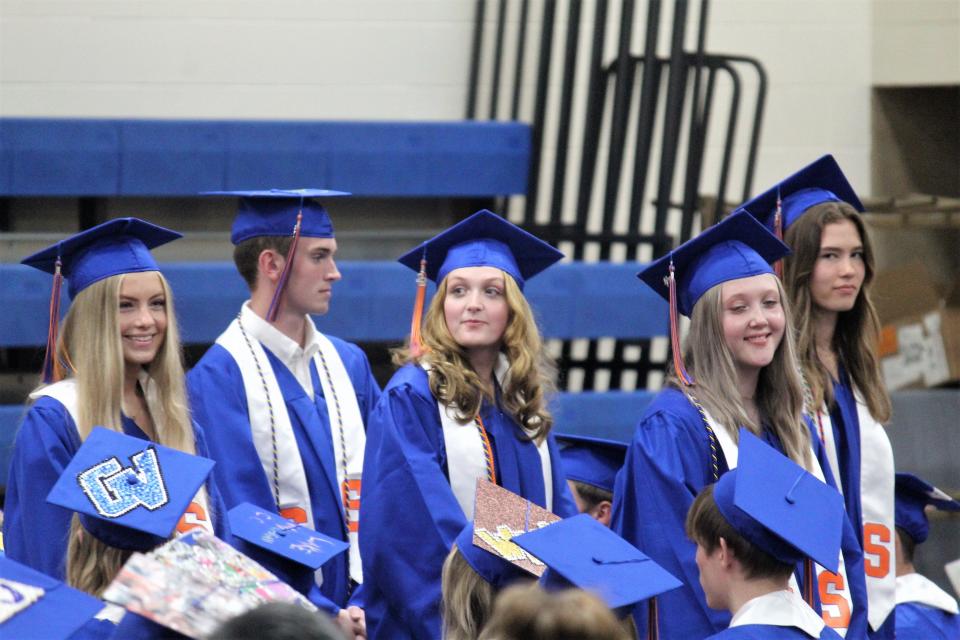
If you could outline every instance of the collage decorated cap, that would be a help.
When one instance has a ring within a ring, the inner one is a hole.
[[[619,609],[682,586],[681,582],[634,546],[587,514],[579,514],[550,526],[516,537],[515,543],[544,562],[549,567],[540,580],[546,588],[575,586],[599,594],[611,609]]]
[[[784,231],[810,207],[826,202],[847,202],[860,212],[864,212],[864,207],[834,157],[828,154],[823,156],[739,207],[747,211],[772,230],[774,229],[777,200],[781,200],[782,224]]]
[[[300,235],[305,237],[322,238],[334,238],[333,226],[326,209],[316,200],[352,195],[348,192],[306,188],[302,189],[281,189],[201,192],[201,195],[236,197],[240,199],[239,206],[231,231],[231,242],[235,245],[254,237],[275,236],[283,237],[292,236],[298,215],[302,211]]]
[[[68,282],[68,292],[72,297],[95,282],[119,274],[160,270],[149,250],[182,237],[180,233],[131,217],[113,219],[73,235],[23,259],[21,263],[54,275],[58,260],[61,264],[61,272]]]
[[[747,212],[741,211],[731,215],[647,266],[637,276],[665,299],[669,300],[668,280],[671,262],[674,266],[677,294],[677,310],[688,317],[696,303],[710,288],[728,281],[774,272],[772,264],[790,253],[790,249],[772,233]]]
[[[171,535],[179,521],[212,470],[214,461],[101,427],[94,427],[47,496],[47,502],[78,512],[84,528],[106,544],[123,549],[143,550],[151,548]]]
[[[616,475],[623,466],[628,446],[622,442],[593,437],[562,434],[556,434],[556,441],[559,448],[565,474],[568,479],[590,485],[612,493]]]
[[[923,480],[917,476],[909,473],[897,473],[895,483],[895,526],[902,529],[918,544],[924,542],[929,534],[929,523],[925,510],[928,505],[940,511],[960,511],[960,502],[952,498],[948,494]]]
[[[465,267],[489,266],[497,268],[511,275],[522,289],[526,281],[564,257],[562,253],[550,245],[496,214],[487,210],[481,210],[430,239],[400,257],[399,262],[419,273],[422,258],[426,260],[426,277],[438,284],[453,270]]]
[[[349,548],[349,543],[332,538],[308,527],[301,525],[245,501],[227,512],[232,534],[263,550],[313,570],[318,569],[331,559]]]
[[[514,537],[530,531],[553,525],[561,519],[555,514],[493,483],[481,478],[477,482],[474,518],[461,532],[456,541],[459,552],[473,569],[490,584],[499,589],[525,576],[540,577],[547,567],[539,560],[512,542]]]
[[[0,555],[0,638],[43,638],[47,640],[59,640],[69,638],[103,608],[104,604],[96,598],[73,588],[47,575]]]
[[[742,427],[739,433],[738,459],[737,467],[723,475],[715,485],[714,498],[720,512],[733,528],[753,545],[784,563],[793,564],[808,557],[835,574],[838,568],[845,509],[843,499],[839,492],[811,474]]]

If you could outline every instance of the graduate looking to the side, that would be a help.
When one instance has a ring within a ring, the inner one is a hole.
[[[686,520],[687,536],[697,544],[696,560],[708,606],[727,610],[733,615],[729,628],[709,637],[713,639],[768,638],[803,640],[840,638],[789,584],[797,562],[811,557],[835,570],[839,554],[844,505],[840,494],[743,429],[740,436],[740,458],[738,467],[702,490],[692,504]]]
[[[627,448],[625,443],[599,438],[562,434],[556,436],[569,486],[579,511],[588,514],[606,526],[610,525],[612,512],[613,494],[616,474],[622,468]]]
[[[896,473],[896,576],[896,639],[901,640],[944,640],[960,638],[960,616],[956,599],[927,578],[917,572],[914,563],[916,548],[928,538],[930,526],[926,512],[927,507],[941,511],[960,512],[960,502],[916,476],[908,473]]]
[[[180,237],[179,233],[133,218],[118,218],[85,230],[23,260],[25,264],[54,274],[51,321],[43,383],[29,395],[32,403],[18,432],[12,457],[4,510],[5,551],[9,557],[88,593],[99,595],[119,569],[127,555],[142,542],[122,535],[105,542],[88,532],[70,510],[46,502],[47,495],[96,425],[191,454],[207,455],[203,430],[191,420],[187,405],[180,344],[170,288],[149,250]],[[198,528],[224,536],[224,520],[215,483],[210,478],[192,497],[176,528],[180,532]],[[61,328],[58,323],[61,278],[66,278],[72,303]]]
[[[665,384],[639,422],[614,490],[613,528],[686,584],[660,597],[661,636],[670,639],[702,638],[727,627],[730,614],[709,608],[696,576],[695,547],[684,535],[685,516],[697,493],[737,465],[739,427],[745,427],[817,477],[834,483],[822,451],[803,415],[803,391],[794,349],[792,323],[783,290],[771,264],[788,253],[788,248],[748,213],[736,213],[648,266],[639,277],[670,302],[673,367]],[[859,637],[865,622],[863,603],[852,596],[862,592],[862,558],[851,526],[846,522],[840,576],[853,575],[837,596],[853,637]],[[678,314],[690,316],[689,334],[681,357],[678,330]],[[643,628],[643,608],[637,608],[638,627]],[[805,585],[814,582],[809,576],[800,576]]]
[[[208,425],[211,457],[218,463],[215,469],[228,509],[246,502],[268,509],[333,538],[351,543],[349,552],[331,560],[316,574],[320,597],[309,596],[353,634],[363,636],[362,573],[358,542],[361,478],[368,416],[380,393],[365,353],[357,346],[318,331],[310,316],[328,313],[335,284],[342,278],[334,258],[338,247],[330,217],[317,199],[348,194],[315,189],[221,192],[207,194],[240,197],[239,208],[231,232],[236,267],[250,289],[250,299],[242,305],[237,316],[187,376],[193,414],[201,424]]]
[[[880,324],[869,293],[876,269],[870,239],[859,212],[865,209],[834,158],[827,154],[742,206],[781,236],[793,251],[783,262],[783,280],[796,320],[798,353],[809,392],[809,413],[813,418],[837,483],[845,498],[847,513],[863,549],[871,638],[893,638],[895,577],[894,542],[894,453],[882,424],[891,418],[891,403],[883,382],[877,352]]]
[[[480,211],[409,252],[399,260],[421,275],[419,291],[424,292],[427,278],[439,284],[421,323],[415,313],[410,347],[396,354],[403,365],[392,377],[371,416],[364,471],[364,499],[361,505],[361,527],[368,627],[372,638],[440,638],[441,567],[454,541],[473,516],[476,480],[485,478],[558,515],[572,515],[577,512],[565,482],[557,449],[550,432],[553,423],[545,401],[550,371],[532,312],[522,292],[525,282],[563,257],[557,250],[490,211]]]

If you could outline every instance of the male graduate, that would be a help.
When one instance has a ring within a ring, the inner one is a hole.
[[[913,562],[916,546],[923,543],[929,535],[929,524],[925,511],[928,505],[941,511],[960,511],[960,502],[952,499],[947,494],[914,475],[906,473],[896,473],[896,480],[896,615],[896,639],[901,640],[935,640],[953,638],[960,638],[960,618],[957,601],[928,578],[916,572]]]
[[[209,193],[241,198],[231,237],[236,267],[250,289],[250,299],[243,304],[238,315],[187,377],[194,418],[208,429],[210,454],[217,462],[216,471],[228,509],[247,501],[350,544],[349,552],[328,562],[316,576],[320,591],[329,600],[328,611],[356,635],[365,634],[359,585],[362,579],[357,533],[366,420],[380,393],[365,355],[356,345],[319,333],[309,315],[324,315],[329,310],[333,284],[342,278],[335,262],[337,244],[329,215],[315,198],[348,195],[341,192],[307,189]]]
[[[556,438],[564,465],[564,470],[578,509],[582,513],[586,513],[609,528],[612,513],[613,493],[616,475],[623,466],[627,448],[625,443],[593,437],[562,434],[557,434]]]

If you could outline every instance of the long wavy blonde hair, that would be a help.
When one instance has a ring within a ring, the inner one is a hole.
[[[862,244],[865,272],[863,284],[852,309],[838,314],[832,347],[864,400],[871,415],[880,422],[887,422],[891,416],[891,402],[883,382],[877,350],[881,323],[872,301],[870,291],[875,272],[875,259],[870,239],[862,219],[852,206],[844,202],[828,202],[813,206],[801,215],[786,231],[785,240],[794,252],[784,262],[784,282],[796,315],[798,350],[806,381],[809,386],[814,411],[823,406],[832,407],[834,400],[830,374],[819,358],[816,348],[816,309],[810,293],[810,280],[820,253],[822,233],[826,225],[849,221],[855,226]]]
[[[76,427],[82,441],[87,438],[94,426],[102,426],[122,433],[121,410],[124,376],[124,359],[118,317],[120,293],[124,273],[95,282],[77,294],[63,323],[57,346],[57,362],[68,364],[70,373],[77,383],[78,421]],[[166,300],[167,327],[163,343],[153,361],[146,367],[157,401],[149,406],[155,427],[155,442],[193,454],[196,448],[185,388],[182,352],[171,290],[163,275],[157,272]],[[85,531],[75,514],[71,522],[67,556],[67,579],[71,586],[99,596],[130,554],[104,544]]]
[[[513,278],[505,272],[501,272],[504,278],[504,295],[510,312],[503,337],[501,351],[506,355],[510,368],[502,388],[501,400],[503,407],[526,432],[538,443],[545,439],[553,424],[553,419],[547,407],[547,397],[554,388],[555,365],[544,349],[540,332],[529,304]],[[394,351],[394,361],[397,365],[412,362],[424,362],[430,365],[429,382],[431,391],[438,400],[456,409],[457,417],[464,423],[474,419],[485,396],[492,401],[483,383],[470,364],[467,352],[455,341],[446,324],[444,312],[444,302],[447,292],[446,277],[439,286],[423,318],[422,337],[425,353],[418,358],[414,358],[407,347]]]
[[[690,316],[690,326],[684,349],[684,361],[696,383],[691,392],[737,443],[739,426],[743,426],[758,435],[762,435],[763,425],[755,424],[743,406],[737,384],[737,373],[733,356],[724,338],[722,319],[722,283],[707,291],[696,303]],[[773,361],[760,371],[755,398],[758,408],[768,427],[779,439],[787,456],[805,468],[810,468],[812,464],[810,435],[803,418],[803,387],[796,355],[791,315],[788,301],[780,281],[771,275],[776,283],[785,318],[784,335],[774,354]],[[682,390],[683,386],[673,372],[667,383]]]

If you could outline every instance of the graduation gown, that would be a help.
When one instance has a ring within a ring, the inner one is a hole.
[[[215,343],[188,374],[187,382],[194,419],[206,426],[210,455],[217,463],[213,470],[228,510],[244,502],[278,511],[270,481],[265,472],[253,440],[244,382],[237,362],[224,346]],[[315,398],[308,398],[304,389],[287,367],[268,349],[264,348],[271,367],[264,375],[274,377],[283,396],[306,477],[315,529],[336,539],[348,541],[337,477],[329,414],[317,370],[313,362],[309,364]],[[333,558],[322,567],[322,585],[307,596],[317,605],[333,615],[348,603],[362,605],[362,588],[349,595],[348,555],[344,553]],[[355,391],[361,415],[365,423],[380,393],[366,357],[360,347],[327,335],[340,357]],[[273,570],[269,555],[257,554],[245,546],[240,549]]]
[[[616,479],[611,527],[686,585],[658,596],[660,637],[666,640],[686,640],[705,637],[725,629],[730,623],[730,613],[708,608],[695,561],[696,545],[687,538],[685,531],[686,515],[698,492],[713,481],[710,441],[699,412],[679,389],[669,388],[660,392],[648,408],[635,431],[624,465]],[[842,544],[843,556],[854,602],[847,637],[860,639],[865,633],[866,619],[862,555],[852,527],[845,521]],[[819,440],[810,430],[814,451],[828,484],[836,486]],[[646,606],[642,604],[633,609],[638,628],[646,628]],[[722,451],[718,446],[717,463],[720,476],[729,469]],[[775,448],[782,451],[782,447],[773,434],[765,430],[764,439]]]
[[[65,580],[66,555],[72,511],[47,502],[46,497],[82,443],[74,421],[66,407],[59,400],[43,395],[30,408],[17,435],[12,455],[5,500],[3,532],[6,556],[59,580]],[[228,535],[224,507],[215,479],[212,473],[206,483],[208,505],[215,535],[223,537]],[[145,440],[149,439],[131,419],[121,415],[124,434]],[[203,430],[194,422],[194,430],[197,455],[209,457]]]
[[[757,597],[745,603],[733,619],[729,628],[716,634],[709,636],[708,640],[811,640],[815,639],[828,640],[838,640],[842,637],[835,631],[824,624],[823,620],[797,595],[786,591],[779,591]]]
[[[467,521],[450,485],[444,436],[437,400],[430,392],[427,372],[412,364],[400,368],[391,380],[370,419],[364,470],[364,496],[361,506],[360,537],[365,581],[367,630],[371,639],[440,638],[441,567],[453,543]],[[544,479],[539,451],[508,414],[485,402],[480,414],[491,441],[499,485],[542,506],[547,507]],[[561,468],[558,450],[552,438],[547,438],[552,472],[552,511],[563,518],[577,513]]]
[[[917,573],[897,577],[897,598],[895,628],[897,640],[955,640],[960,638],[960,616],[956,600],[927,578]]]

